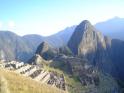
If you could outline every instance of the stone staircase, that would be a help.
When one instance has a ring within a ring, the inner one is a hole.
[[[64,77],[63,75],[60,75],[56,72],[50,72],[43,69],[45,68],[42,68],[36,65],[25,64],[22,62],[10,61],[12,62],[6,62],[6,63],[4,62],[1,67],[3,67],[7,69],[12,70],[16,73],[23,74],[21,75],[29,77],[36,81],[43,83],[45,83],[58,88],[64,90],[66,90],[65,86],[65,82]]]

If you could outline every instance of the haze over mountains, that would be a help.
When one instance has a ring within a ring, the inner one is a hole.
[[[58,68],[62,70],[64,70],[64,72],[69,73],[73,75],[75,75],[79,78],[81,78],[81,81],[84,82],[85,80],[85,75],[87,78],[91,78],[87,76],[87,70],[85,74],[85,69],[83,69],[83,66],[86,66],[82,63],[88,63],[92,65],[100,71],[104,73],[105,77],[108,73],[109,74],[114,78],[117,80],[119,80],[123,81],[124,79],[123,79],[124,77],[122,73],[124,73],[123,71],[124,71],[123,67],[124,67],[123,61],[124,59],[123,57],[124,53],[124,48],[123,50],[124,45],[124,41],[119,40],[115,39],[110,39],[109,37],[105,36],[94,27],[88,20],[84,20],[76,27],[73,33],[66,46],[66,53],[68,49],[68,51],[69,55],[64,53],[65,52],[58,51],[60,50],[55,47],[51,47],[51,45],[45,42],[41,43],[37,49],[36,54],[40,55],[42,57],[46,60],[54,60],[54,63],[51,63],[53,67]],[[109,93],[113,93],[111,89],[109,92]],[[100,80],[100,76],[98,75],[97,79],[99,78]],[[88,81],[86,80],[86,82],[90,82]],[[90,75],[93,78],[91,75],[91,72]],[[115,90],[114,90],[114,91],[118,92]],[[83,72],[83,76],[82,74]],[[88,89],[90,89],[89,87]],[[103,90],[104,92],[104,89]]]
[[[15,51],[16,44],[17,42],[18,47],[17,47],[18,52],[17,53],[18,59],[23,61],[27,61],[26,59],[30,59],[29,58],[35,53],[37,47],[41,42],[45,41],[49,43],[51,45],[55,47],[58,47],[66,45],[75,29],[76,25],[75,26],[69,27],[53,35],[46,37],[45,37],[38,35],[33,34],[29,35],[26,35],[22,37],[15,34],[9,31],[0,31],[0,41],[1,39],[0,43],[0,47],[1,51],[4,51],[5,57],[7,59],[15,59],[15,55],[16,55],[15,53],[16,49]],[[114,18],[113,18],[107,21],[99,23],[98,23],[94,26],[105,35],[110,37],[111,38],[119,39],[124,40],[123,36],[124,34],[123,32],[124,28],[123,23],[124,25],[124,19],[122,18],[116,17]],[[19,51],[20,49],[21,51],[21,52]],[[25,56],[27,58],[25,59]],[[4,46],[3,44],[4,42]]]
[[[106,21],[95,24],[95,27],[105,35],[106,35],[112,38],[117,39],[124,40],[124,18],[115,17],[113,18],[112,18]]]
[[[67,28],[64,30],[58,33],[47,37],[43,37],[43,36],[33,34],[29,35],[22,36],[22,37],[17,35],[17,34],[14,33],[9,31],[0,31],[0,49],[3,56],[4,54],[4,58],[8,60],[12,60],[16,58],[17,55],[18,59],[19,60],[24,61],[28,61],[28,59],[32,57],[35,52],[38,46],[41,42],[45,41],[52,45],[52,46],[57,47],[63,46],[67,43],[69,39],[71,34],[73,33],[75,26],[73,26],[68,28]]]
[[[105,72],[109,73],[110,74],[123,80],[124,76],[120,73],[124,73],[124,69],[122,69],[124,66],[123,62],[124,58],[123,59],[124,52],[124,48],[123,50],[124,45],[124,41],[119,40],[111,39],[110,38],[105,36],[100,32],[92,25],[91,25],[89,21],[85,20],[77,26],[68,43],[68,46],[71,50],[73,54],[78,56],[82,58],[85,58],[89,60],[89,62]]]
[[[78,89],[79,85],[82,86],[77,93],[82,93],[82,88],[87,87],[87,89],[83,89],[84,93],[121,93],[119,92],[120,86],[116,83],[119,81],[124,82],[124,74],[123,76],[124,70],[124,62],[123,64],[124,56],[123,58],[124,52],[124,41],[122,40],[116,39],[112,39],[109,37],[104,35],[94,26],[87,20],[83,20],[79,25],[70,27],[60,32],[50,36],[46,37],[45,37],[38,35],[31,35],[19,36],[11,32],[7,31],[0,31],[0,51],[1,59],[12,60],[18,60],[23,61],[27,63],[35,65],[42,66],[46,65],[46,63],[49,68],[53,67],[56,74],[57,70],[56,69],[63,71],[63,76],[68,76],[69,80],[74,79],[76,79],[76,82],[80,83],[77,87],[76,83],[72,84],[67,84],[68,90],[70,91],[74,89]],[[97,23],[97,28],[102,26],[99,26]],[[118,29],[121,27],[117,25]],[[65,82],[63,86],[66,86]],[[112,21],[116,23],[118,22]],[[106,34],[108,33],[103,33]]]

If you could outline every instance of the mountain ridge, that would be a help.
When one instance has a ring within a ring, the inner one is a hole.
[[[44,41],[49,43],[51,45],[58,48],[62,46],[65,46],[68,42],[70,38],[76,27],[76,25],[75,25],[71,27],[69,27],[53,35],[46,37],[40,36],[42,35],[33,34],[21,36],[17,35],[16,37],[18,37],[22,40],[20,41],[23,42],[23,47],[27,47],[27,50],[30,50],[31,55],[30,56],[30,57],[34,55],[32,54],[34,54],[36,50],[38,45]],[[23,53],[20,55],[19,54],[19,58],[21,56],[22,57],[18,60],[22,59],[22,61],[27,61],[23,55],[22,54],[24,54],[28,56],[30,54],[28,53]],[[13,53],[15,54],[11,53],[8,53],[9,55],[13,57],[8,58],[10,57],[8,56],[6,56],[6,59],[11,59],[9,60],[14,59],[15,59],[15,55],[17,54]],[[9,32],[7,31],[3,32],[5,31],[0,31],[0,32],[5,33],[6,33],[6,35],[10,34],[14,36],[11,36],[11,38],[15,36],[16,34],[12,32],[13,34],[10,33],[10,30]],[[2,47],[1,46],[1,51],[3,51],[6,49],[3,49],[4,45],[1,44]],[[122,19],[120,18],[115,18],[117,21]],[[10,49],[8,48],[9,51],[14,51],[14,49]],[[11,41],[15,43],[15,40],[11,40],[10,38]],[[8,43],[7,41],[3,42],[5,43],[9,44]],[[12,47],[15,47],[15,44],[13,44]],[[8,54],[7,53],[6,51],[4,54]],[[123,33],[120,34],[123,36]],[[107,36],[110,34],[106,34]],[[2,34],[1,37],[2,39]],[[16,49],[19,50],[21,49]],[[2,42],[4,41],[0,41]],[[122,21],[123,23],[123,20]],[[5,37],[4,38],[5,40]]]
[[[15,40],[15,42],[14,43],[19,44],[17,48],[21,50],[16,52],[18,52],[19,55],[22,51],[26,52],[25,51],[30,54],[32,53],[32,56],[30,56],[30,60],[28,61],[29,63],[34,65],[41,66],[41,64],[45,64],[47,65],[46,69],[50,69],[50,73],[53,70],[54,73],[57,73],[57,69],[62,70],[64,74],[68,76],[69,80],[73,79],[77,81],[77,83],[73,85],[73,84],[70,85],[66,84],[69,86],[70,90],[73,90],[73,86],[77,90],[78,88],[76,84],[78,83],[79,85],[88,88],[85,90],[89,92],[87,93],[91,93],[94,92],[99,93],[99,88],[103,90],[101,91],[106,91],[110,93],[116,92],[119,93],[118,91],[118,87],[115,82],[113,78],[118,79],[123,81],[124,75],[121,73],[124,73],[123,65],[124,56],[123,58],[124,51],[123,46],[124,48],[124,41],[112,39],[106,36],[105,36],[94,27],[88,20],[83,20],[75,29],[74,27],[74,31],[69,39],[68,44],[67,41],[63,43],[63,40],[57,36],[54,38],[53,36],[48,38],[39,36],[35,35],[30,36],[29,38],[25,37],[21,37],[14,34],[13,36],[9,35],[9,37],[13,37],[12,41]],[[30,50],[32,50],[33,51],[29,51],[25,50],[25,46],[26,47]],[[105,79],[107,79],[106,81],[107,86],[107,88],[104,83],[103,85]],[[78,87],[80,88],[78,92],[81,93],[82,87]],[[5,44],[9,44],[7,40],[5,39]],[[111,84],[109,84],[111,86],[108,86],[109,81],[107,81],[108,80],[110,80]],[[13,53],[12,49],[13,50],[12,46],[8,46],[12,48],[11,51]],[[57,46],[59,40],[59,44],[60,42],[62,44],[58,45]],[[46,60],[50,61],[46,64]],[[101,87],[105,87],[107,89],[104,89]],[[34,40],[35,41],[34,44],[32,44]],[[35,36],[38,38],[34,39]],[[15,45],[15,49],[17,45]],[[13,51],[15,52],[17,51],[16,50]],[[14,56],[16,56],[16,53],[15,54]],[[25,56],[24,54],[21,55]],[[3,37],[0,38],[3,39]],[[109,89],[111,87],[110,91]],[[31,40],[29,39],[32,38]],[[13,41],[12,44],[13,45]]]
[[[115,18],[112,18],[102,22],[96,23],[94,26],[103,33],[103,34],[108,36],[114,39],[117,39],[124,40],[123,35],[124,35],[123,31],[124,33],[124,25],[123,27],[124,22],[124,18],[117,17],[113,17]]]

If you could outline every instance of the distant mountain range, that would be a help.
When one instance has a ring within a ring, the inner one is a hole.
[[[95,24],[95,27],[105,35],[106,35],[112,38],[117,39],[124,40],[124,18],[115,17],[106,21]]]
[[[75,76],[80,79],[83,83],[84,85],[84,81],[88,82],[89,82],[89,79],[92,81],[90,78],[93,78],[91,73],[89,76],[87,71],[85,71],[85,67],[83,67],[85,62],[88,64],[92,65],[96,70],[97,68],[98,73],[102,73],[104,74],[102,78],[98,75],[97,79],[98,81],[98,78],[101,79],[105,76],[110,75],[115,78],[116,81],[121,80],[122,83],[124,80],[124,75],[121,73],[124,73],[124,63],[123,65],[124,56],[123,58],[124,52],[124,48],[123,50],[124,45],[124,41],[123,41],[116,39],[110,39],[109,37],[105,36],[94,27],[88,20],[84,20],[76,27],[73,33],[68,42],[64,47],[66,46],[65,52],[61,52],[57,47],[53,47],[48,43],[44,42],[39,45],[37,49],[36,54],[33,58],[32,56],[32,60],[37,60],[36,55],[40,55],[44,60],[53,60],[53,62],[51,62],[51,66],[62,70],[70,75]],[[117,92],[118,88],[113,88],[107,93],[113,93],[113,91]],[[114,84],[112,85],[110,85],[110,87],[114,87],[116,85]],[[94,71],[91,68],[89,72],[90,72]],[[86,80],[84,80],[88,78],[89,78],[88,81]],[[96,89],[94,88],[93,87],[93,91]],[[90,93],[94,93],[94,92],[87,92]],[[95,90],[98,90],[99,91],[99,88]],[[98,93],[102,93],[103,92],[98,92]],[[99,82],[99,84],[101,83],[103,82]],[[111,77],[110,81],[112,79]],[[90,85],[91,84],[87,85],[90,86]],[[104,89],[101,90],[104,91]],[[108,91],[107,89],[106,92]],[[67,52],[68,50],[68,54]]]
[[[14,33],[7,31],[0,31],[0,47],[1,53],[0,53],[3,57],[4,58],[7,60],[13,60],[18,59],[23,61],[24,60],[28,60],[26,59],[30,58],[33,53],[32,45],[31,47],[29,43],[28,45],[29,42],[27,42],[23,39],[24,38],[17,35]]]
[[[112,84],[113,83],[109,83],[111,80],[114,82],[112,76],[118,81],[122,83],[123,85],[124,79],[124,62],[123,64],[124,56],[124,43],[123,38],[119,35],[115,37],[114,34],[122,31],[124,27],[120,24],[123,24],[123,20],[119,18],[115,18],[103,23],[99,23],[94,26],[87,20],[82,21],[79,25],[70,27],[55,34],[47,37],[45,37],[38,35],[31,35],[19,36],[9,31],[0,31],[0,57],[1,59],[14,60],[18,60],[26,62],[28,62],[31,64],[39,64],[43,62],[41,61],[45,61],[50,60],[50,63],[49,63],[51,67],[56,67],[63,71],[71,77],[72,77],[81,82],[83,86],[87,85],[87,88],[93,90],[90,92],[86,92],[89,93],[119,93],[118,90],[119,89],[116,83]],[[113,37],[118,39],[112,39],[108,37],[109,35],[111,38],[111,33]],[[110,33],[106,30],[110,28],[109,27],[112,28]],[[101,29],[104,33],[104,36],[99,30]],[[105,83],[107,84],[103,84],[105,79],[106,80],[108,81]],[[101,87],[100,89],[102,88],[102,92],[100,92],[99,87]],[[91,92],[95,90],[94,89],[98,90],[97,92]],[[119,24],[116,24],[120,21],[118,20],[121,20]],[[110,27],[110,24],[112,24],[112,27]],[[105,86],[108,85],[108,82],[110,86]],[[105,89],[103,89],[104,85]],[[109,80],[106,79],[109,78]],[[94,86],[89,86],[92,85]],[[83,92],[78,92],[81,93]]]
[[[124,73],[124,68],[123,70],[124,64],[123,62],[124,58],[124,41],[123,41],[116,39],[110,39],[109,37],[105,36],[94,27],[89,21],[85,20],[79,24],[76,28],[69,41],[68,44],[69,49],[71,50],[74,55],[79,57],[87,59],[90,63],[94,65],[103,71],[108,73],[115,77],[120,78],[118,79],[124,80],[124,75],[121,73]]]
[[[124,62],[123,64],[124,56],[123,58],[124,52],[124,48],[123,50],[124,45],[124,41],[123,41],[116,39],[112,39],[106,36],[105,36],[94,27],[89,21],[85,20],[82,22],[76,27],[71,36],[67,43],[64,42],[64,43],[58,46],[65,47],[66,47],[64,51],[66,51],[66,53],[62,51],[61,53],[60,51],[60,47],[55,47],[55,46],[58,43],[50,41],[45,37],[46,41],[40,44],[37,49],[36,52],[36,54],[38,54],[42,56],[45,60],[49,60],[54,58],[57,54],[62,54],[66,55],[69,54],[73,56],[77,56],[86,59],[92,64],[104,71],[108,73],[109,73],[115,77],[118,77],[122,79],[123,81],[124,75],[120,73],[124,73],[124,69],[122,69],[124,66]],[[52,37],[53,35],[51,37],[53,38],[49,40],[56,40],[56,38],[54,37]],[[58,36],[57,33],[55,36]],[[54,44],[55,44],[54,47],[53,44]],[[67,52],[68,50],[68,54]],[[49,43],[50,42],[52,43]]]
[[[23,37],[16,35],[16,34],[9,31],[0,31],[0,49],[2,54],[7,56],[4,57],[9,60],[14,59],[15,59],[15,55],[17,55],[19,60],[26,61],[34,54],[39,44],[43,42],[44,41],[48,42],[48,43],[54,47],[58,47],[65,46],[68,42],[74,31],[76,27],[76,25],[75,25],[71,27],[69,27],[53,35],[45,37],[38,35],[34,34],[28,35],[23,36]],[[124,19],[122,18],[115,17],[115,18],[109,20],[104,22],[98,23],[94,26],[99,30],[105,35],[112,37],[110,38],[115,38],[119,39],[124,40],[123,35],[124,35],[123,31],[124,27],[123,25],[124,23]],[[17,42],[17,49],[18,51],[15,50],[16,44]],[[23,54],[22,52],[23,50]],[[18,53],[15,53],[16,52]]]
[[[64,30],[60,31],[60,32],[50,36],[46,37],[45,37],[38,35],[34,34],[22,36],[22,37],[10,31],[0,31],[0,53],[3,58],[3,55],[5,59],[8,60],[13,60],[17,59],[22,61],[26,61],[25,62],[29,60],[34,54],[39,44],[43,42],[44,41],[48,42],[48,43],[54,47],[58,47],[66,45],[76,26],[71,26],[73,27],[69,27]]]

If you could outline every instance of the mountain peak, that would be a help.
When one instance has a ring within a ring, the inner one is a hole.
[[[44,41],[40,44],[43,46],[48,46],[50,45],[46,42]]]
[[[84,20],[80,23],[86,23],[84,24],[89,23],[90,23],[89,20]]]
[[[102,49],[105,49],[106,47],[106,46],[105,42],[104,37],[100,32],[96,30],[94,26],[87,20],[82,21],[79,25],[78,25],[73,34],[68,43],[68,47],[70,48],[73,53],[73,54],[81,56],[86,56],[86,54],[95,53],[95,50],[96,52],[98,47]]]
[[[40,54],[40,52],[44,53],[44,52],[48,51],[49,47],[50,47],[48,43],[43,41],[39,46],[37,49],[36,54]]]
[[[89,38],[94,35],[93,32],[94,34],[94,29],[95,29],[88,20],[85,20],[81,22],[76,28],[70,39],[68,43],[69,48],[73,51],[74,54],[78,54],[79,53],[79,49],[78,49],[81,43],[84,39],[83,38],[91,39]]]
[[[92,26],[90,22],[87,20],[85,20],[81,22],[78,26],[83,28],[85,30]]]
[[[52,59],[57,53],[57,50],[46,42],[42,42],[38,47],[36,51],[36,54],[38,54],[42,57],[44,58],[42,59],[48,60]]]

